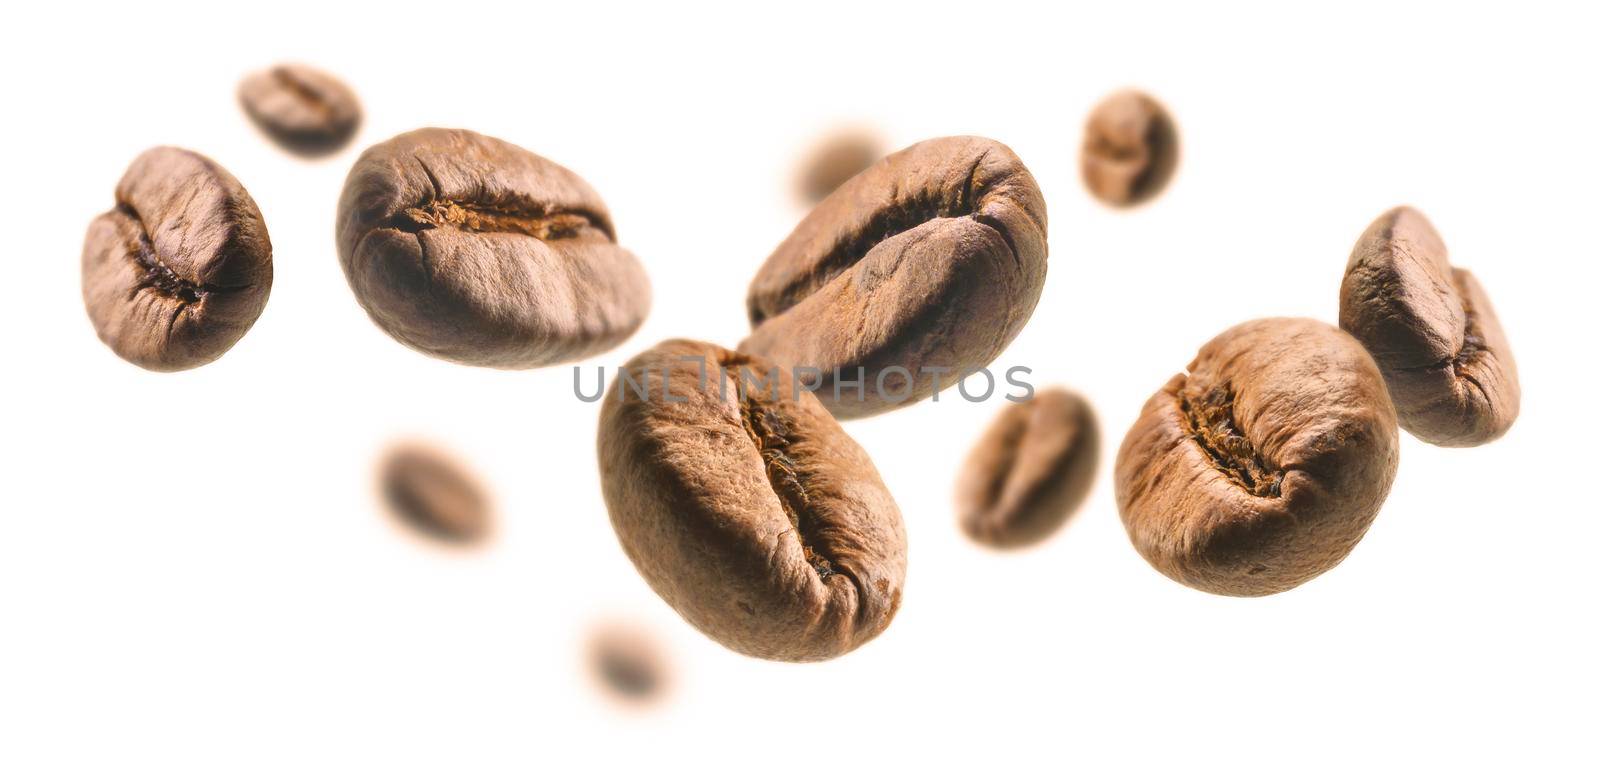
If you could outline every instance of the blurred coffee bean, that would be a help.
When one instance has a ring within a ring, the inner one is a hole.
[[[800,196],[809,203],[820,202],[845,182],[877,162],[884,153],[881,142],[875,134],[862,130],[840,131],[829,136],[811,150],[803,162],[797,184]]]
[[[282,64],[248,75],[240,84],[237,98],[253,123],[282,148],[305,157],[315,157],[335,152],[347,144],[359,126],[362,116],[360,104],[353,91],[337,78],[313,68],[297,64]]]
[[[1089,116],[1081,153],[1081,174],[1091,193],[1103,202],[1113,206],[1126,207],[1143,203],[1160,193],[1173,175],[1178,159],[1178,140],[1176,127],[1170,115],[1161,104],[1146,94],[1131,89],[1113,94],[1098,104]]]
[[[380,465],[380,488],[388,507],[409,526],[430,537],[450,543],[467,544],[480,542],[490,534],[492,518],[489,498],[479,481],[461,465],[438,450],[416,443],[402,443],[389,450]]]
[[[958,517],[962,528],[975,542],[997,548],[1014,548],[1038,543],[1053,534],[1079,506],[1091,486],[1099,456],[1099,433],[1093,410],[1082,396],[1062,388],[1046,388],[1024,402],[1008,403],[971,452],[957,482]]]

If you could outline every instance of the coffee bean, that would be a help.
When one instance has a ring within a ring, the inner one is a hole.
[[[642,705],[658,702],[667,690],[669,675],[664,656],[656,640],[636,625],[612,622],[596,628],[590,634],[587,653],[591,670],[597,682],[605,692],[629,704]]]
[[[1400,206],[1382,215],[1365,230],[1349,258],[1340,293],[1340,325],[1364,344],[1379,365],[1396,407],[1400,425],[1421,440],[1440,446],[1474,446],[1497,439],[1509,429],[1520,411],[1520,390],[1516,365],[1504,332],[1483,288],[1469,271],[1451,267],[1444,243],[1426,217],[1414,209]]]
[[[922,142],[894,154],[851,179],[816,207],[766,261],[750,286],[747,304],[753,331],[739,348],[784,366],[817,368],[821,384],[807,383],[840,419],[866,416],[915,403],[954,381],[938,374],[983,368],[1022,330],[1038,300],[1047,268],[1045,203],[1032,176],[1014,153],[1000,143],[977,137],[951,137]]]
[[[1374,361],[1354,339],[1331,326],[1309,319],[1254,320],[1227,330],[1203,346],[1186,373],[1175,376],[1149,400],[1121,446],[1115,469],[1116,495],[1124,524],[1137,551],[1157,569],[1185,585],[1221,595],[1258,596],[1289,590],[1337,565],[1363,536],[1390,488],[1398,462],[1396,414]]]
[[[397,445],[385,455],[380,467],[380,489],[388,506],[404,523],[425,535],[445,542],[463,544],[479,542],[489,535],[492,520],[488,496],[475,478],[459,464],[438,450],[415,443]]]
[[[114,208],[96,218],[88,228],[82,255],[82,293],[89,317],[100,339],[123,359],[152,371],[176,371],[197,367],[219,358],[249,330],[266,305],[273,278],[271,243],[259,209],[241,184],[226,170],[199,154],[176,148],[157,147],[138,155],[116,186]]]
[[[247,76],[238,88],[239,101],[252,122],[283,149],[307,157],[326,155],[344,147],[357,130],[362,117],[361,107],[353,91],[337,78],[311,67],[295,64],[282,64]]]
[[[635,331],[649,310],[650,288],[644,270],[630,252],[618,246],[610,215],[596,192],[573,172],[506,142],[465,130],[423,129],[401,135],[364,151],[347,178],[340,204],[337,228],[341,263],[356,297],[379,327],[404,344],[429,355],[469,365],[528,369],[578,359],[615,347]]]
[[[639,355],[625,365],[602,406],[598,442],[603,488],[613,526],[627,555],[655,591],[693,625],[728,648],[751,656],[790,661],[827,660],[855,649],[885,630],[899,607],[906,566],[906,539],[899,511],[867,455],[811,394],[797,390],[787,372],[768,362],[703,343],[673,339]],[[636,389],[643,374],[649,374],[649,397],[642,400]]]
[[[798,184],[800,197],[811,203],[820,202],[845,182],[874,164],[881,158],[883,151],[876,136],[868,132],[851,130],[832,134],[814,148],[804,161]]]
[[[1014,548],[1038,543],[1053,534],[1081,504],[1092,482],[1099,455],[1099,432],[1092,409],[1080,395],[1059,387],[1041,390],[1029,400],[1007,405],[969,455],[957,483],[958,516],[962,528],[973,541],[996,548]]]
[[[1151,97],[1138,91],[1124,90],[1107,97],[1094,108],[1088,119],[1081,155],[1081,174],[1091,193],[1101,201],[1113,206],[1126,207],[1146,202],[1164,189],[1174,172],[1179,152],[1177,132],[1173,121],[1164,107]]]

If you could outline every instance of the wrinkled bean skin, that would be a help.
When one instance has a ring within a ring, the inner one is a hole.
[[[1501,437],[1514,422],[1520,410],[1520,389],[1516,364],[1499,321],[1484,289],[1469,271],[1451,267],[1443,240],[1425,216],[1410,207],[1398,207],[1383,214],[1367,228],[1351,253],[1340,293],[1340,325],[1370,350],[1387,383],[1402,427],[1423,441],[1441,446],[1462,447],[1479,445]]]
[[[1057,531],[1081,504],[1092,482],[1100,450],[1098,425],[1091,407],[1080,395],[1062,388],[1049,388],[1036,393],[1031,399],[1007,405],[970,453],[957,482],[958,519],[963,530],[973,541],[995,548],[1017,548],[1039,543]]]
[[[359,100],[350,88],[330,74],[300,64],[281,64],[249,75],[239,85],[238,98],[247,115],[260,130],[285,150],[306,157],[317,157],[335,152],[347,145],[363,119]]]
[[[1046,274],[1046,217],[1044,200],[1031,174],[1013,152],[1000,143],[975,136],[928,140],[891,155],[856,176],[815,207],[767,260],[750,285],[747,304],[753,331],[740,346],[741,352],[763,356],[782,366],[820,369],[817,397],[840,419],[868,416],[912,404],[936,392],[933,367],[955,372],[989,365],[1022,329],[1037,303]],[[866,378],[865,392],[844,387],[835,400],[834,371],[847,381],[856,379],[858,366]],[[903,367],[911,377],[887,371],[887,367]]]
[[[1254,320],[1229,329],[1205,345],[1184,373],[1174,377],[1148,401],[1120,448],[1115,469],[1116,496],[1124,525],[1137,551],[1159,571],[1185,585],[1220,595],[1261,596],[1292,589],[1340,563],[1365,533],[1388,492],[1398,465],[1398,434],[1394,409],[1375,363],[1352,337],[1328,325],[1310,319]]]
[[[468,544],[482,541],[490,532],[492,518],[488,495],[476,479],[457,463],[440,452],[416,443],[395,446],[385,455],[380,468],[380,486],[388,507],[409,526],[430,537],[450,543]]]
[[[273,280],[271,244],[260,210],[236,178],[204,156],[177,148],[158,146],[137,156],[115,188],[116,207],[96,218],[89,226],[81,258],[82,297],[98,337],[120,357],[147,370],[167,372],[191,369],[216,360],[248,332],[265,307]]]
[[[468,365],[513,369],[533,368],[576,360],[613,348],[636,330],[649,311],[650,289],[644,270],[630,252],[618,246],[608,211],[595,191],[575,173],[509,143],[465,130],[420,129],[371,147],[360,156],[346,181],[339,208],[337,234],[340,259],[351,288],[374,322],[398,341],[428,355]]]
[[[648,400],[614,381],[602,406],[598,444],[603,489],[611,520],[623,549],[650,586],[690,623],[727,648],[752,656],[783,661],[818,661],[846,654],[883,632],[899,608],[906,568],[906,539],[900,513],[869,458],[813,396],[803,391],[795,401],[793,381],[780,370],[776,392],[745,383],[750,391],[742,401],[738,388],[744,371],[770,382],[773,364],[704,343],[673,339],[640,354],[624,367],[633,377],[649,369],[653,389]],[[674,400],[663,401],[662,376]]]
[[[1088,119],[1081,153],[1080,166],[1082,178],[1093,196],[1110,206],[1129,207],[1146,202],[1160,193],[1171,179],[1177,165],[1179,150],[1177,131],[1174,122],[1164,106],[1146,94],[1132,90],[1124,90],[1111,95],[1097,105]]]

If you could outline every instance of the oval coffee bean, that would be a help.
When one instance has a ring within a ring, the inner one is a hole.
[[[1221,595],[1260,596],[1291,589],[1337,565],[1363,536],[1389,490],[1399,461],[1395,412],[1374,361],[1350,335],[1311,319],[1254,320],[1227,330],[1203,346],[1186,373],[1175,376],[1149,400],[1122,444],[1115,467],[1116,495],[1124,525],[1137,551],[1158,570],[1185,585]]]
[[[1088,119],[1081,154],[1081,171],[1084,182],[1095,197],[1111,206],[1126,207],[1143,203],[1161,192],[1169,181],[1175,170],[1179,153],[1177,131],[1171,116],[1161,104],[1146,94],[1131,89],[1112,94],[1096,106]]]
[[[635,331],[649,310],[650,287],[643,269],[631,253],[617,245],[609,213],[596,192],[575,173],[514,145],[466,130],[422,129],[401,135],[366,150],[349,173],[341,198],[337,226],[340,261],[357,299],[381,328],[403,344],[430,355],[469,365],[528,369],[578,359],[615,347]]]
[[[985,367],[1010,343],[1030,317],[1046,278],[1046,207],[1035,180],[1014,153],[998,142],[972,136],[928,140],[891,155],[848,181],[813,210],[767,260],[750,286],[747,303],[753,331],[739,348],[785,366],[817,370],[805,382],[838,418],[862,417],[915,403],[954,381],[950,375]]]
[[[197,367],[219,358],[249,330],[266,305],[273,279],[271,243],[259,209],[241,184],[223,168],[199,154],[169,146],[150,149],[136,158],[116,186],[114,208],[96,218],[89,226],[82,254],[82,294],[89,317],[100,339],[123,359],[152,371],[176,371]]]
[[[1099,432],[1092,409],[1080,395],[1061,388],[1042,389],[1029,400],[1008,405],[984,434],[967,459],[957,482],[958,519],[965,533],[976,542],[1000,549],[1036,544],[1053,534],[1081,504],[1092,482],[1099,455]]]
[[[380,467],[380,488],[389,508],[409,526],[428,536],[448,542],[466,544],[480,541],[489,534],[492,521],[488,496],[476,479],[450,458],[430,448],[415,444],[403,444],[387,452]]]
[[[247,76],[238,88],[239,101],[252,122],[282,148],[302,156],[313,157],[335,152],[346,145],[359,126],[362,116],[360,104],[353,91],[337,78],[311,67],[295,64],[282,64]]]
[[[862,131],[847,131],[832,135],[819,144],[805,160],[804,169],[799,178],[799,191],[802,198],[811,203],[820,202],[849,179],[870,167],[880,159],[883,152],[875,135]]]
[[[849,652],[883,632],[899,608],[906,567],[906,539],[899,511],[867,455],[811,394],[797,388],[788,373],[765,361],[700,342],[673,340],[638,355],[623,368],[603,403],[598,439],[602,480],[611,520],[625,552],[654,590],[696,628],[729,648],[751,656],[788,661],[821,661]],[[648,383],[647,397],[640,398],[641,382]]]
[[[590,632],[587,648],[590,669],[596,682],[604,692],[628,704],[645,705],[660,701],[669,687],[670,673],[665,658],[655,638],[638,625],[613,622],[596,628]]]
[[[1520,411],[1520,390],[1516,365],[1504,333],[1486,293],[1470,272],[1450,266],[1444,243],[1426,217],[1412,208],[1396,207],[1378,218],[1364,231],[1349,259],[1340,292],[1340,325],[1364,344],[1378,363],[1398,412],[1400,425],[1425,442],[1443,446],[1474,446],[1497,439],[1509,429]]]

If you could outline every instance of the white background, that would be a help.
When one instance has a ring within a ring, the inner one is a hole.
[[[619,7],[202,3],[8,9],[4,35],[4,396],[0,409],[0,757],[162,757],[660,755],[811,756],[936,748],[1020,755],[1586,754],[1596,752],[1596,546],[1600,515],[1594,489],[1597,109],[1595,19],[1516,5],[1492,13],[1340,3],[1309,11],[1188,4],[1077,8],[802,3]],[[1033,321],[999,361],[1083,390],[1099,410],[1108,449],[1089,503],[1057,538],[1030,553],[996,555],[965,542],[952,520],[953,471],[1001,402],[925,404],[846,427],[873,455],[908,522],[911,558],[903,611],[881,639],[830,664],[787,665],[740,658],[697,634],[651,593],[618,548],[601,499],[593,450],[597,406],[573,399],[569,367],[510,373],[450,365],[404,349],[371,325],[347,289],[333,251],[334,202],[359,148],[420,125],[467,127],[517,143],[575,169],[599,189],[656,288],[651,318],[625,346],[584,364],[614,366],[668,336],[738,342],[747,280],[803,213],[790,192],[797,154],[840,123],[871,123],[897,145],[944,134],[977,133],[1007,142],[1035,173],[1050,206],[1050,276]],[[1371,218],[1398,202],[1419,206],[1491,293],[1521,365],[1523,415],[1505,439],[1474,450],[1438,450],[1405,436],[1396,486],[1364,542],[1336,570],[1281,596],[1248,600],[1212,597],[1166,580],[1137,557],[1122,532],[1110,486],[1110,457],[1143,402],[1212,335],[1244,319],[1277,314],[1333,319],[1348,249]],[[133,156],[158,143],[195,148],[232,170],[260,204],[274,244],[276,283],[264,316],[229,355],[197,371],[160,376],[121,362],[95,339],[78,296],[81,238]],[[497,494],[498,539],[479,553],[437,551],[391,526],[372,496],[373,459],[394,435],[422,435],[469,459]],[[1143,211],[1112,212],[1089,199],[1075,173],[1083,117],[1097,98],[1122,85],[1142,86],[1171,106],[1184,152],[1171,189]],[[257,135],[233,101],[239,77],[281,59],[309,61],[344,77],[362,96],[368,118],[353,147],[322,162],[293,160]],[[595,618],[638,619],[662,639],[676,667],[673,697],[653,711],[619,712],[585,680],[579,645]]]

